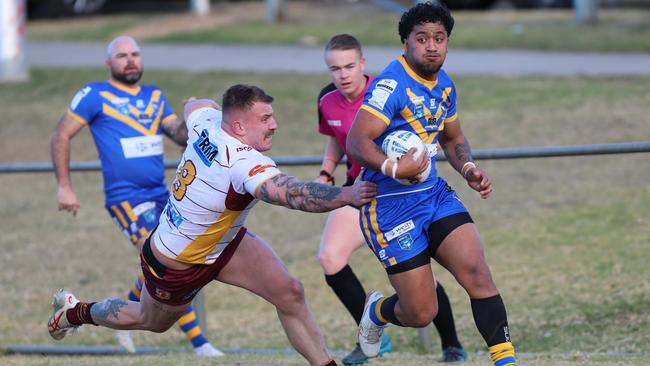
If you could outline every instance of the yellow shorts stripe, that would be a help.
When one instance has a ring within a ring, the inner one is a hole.
[[[121,205],[127,215],[127,216],[131,222],[136,222],[138,218],[138,217],[134,212],[129,202],[128,201],[124,201],[119,205]]]
[[[116,205],[114,205],[110,207],[111,211],[113,212],[120,222],[122,224],[123,228],[128,229],[128,225],[129,226],[126,220],[122,214],[119,209]]]

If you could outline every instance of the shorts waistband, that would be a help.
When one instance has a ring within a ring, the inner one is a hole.
[[[142,250],[142,254],[145,261],[148,265],[155,273],[154,273],[157,277],[161,278],[165,275],[167,271],[167,267],[160,263],[153,253],[150,242],[151,242],[151,234],[146,240],[143,246]]]

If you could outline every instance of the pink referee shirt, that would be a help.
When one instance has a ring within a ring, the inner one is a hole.
[[[358,110],[362,104],[366,92],[368,87],[374,78],[366,75],[367,80],[366,85],[362,92],[352,101],[348,102],[344,96],[337,90],[333,83],[323,88],[319,96],[318,104],[319,122],[319,133],[329,136],[335,137],[345,154],[349,163],[347,173],[348,179],[355,179],[358,175],[361,168],[360,164],[353,160],[348,153],[346,147],[346,141],[348,133],[355,118]]]

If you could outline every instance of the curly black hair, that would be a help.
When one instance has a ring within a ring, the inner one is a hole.
[[[434,23],[440,22],[444,26],[448,36],[450,36],[454,25],[454,20],[449,9],[443,1],[438,0],[434,0],[423,3],[419,3],[408,10],[401,17],[398,27],[401,42],[404,43],[406,39],[416,25],[429,22]]]

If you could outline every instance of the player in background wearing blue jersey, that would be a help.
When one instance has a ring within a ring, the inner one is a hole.
[[[89,83],[74,96],[67,111],[60,120],[51,140],[51,152],[57,180],[57,192],[58,208],[76,215],[81,205],[73,189],[69,168],[71,139],[85,126],[89,126],[102,164],[106,208],[115,222],[139,252],[145,240],[156,225],[169,195],[164,174],[163,133],[179,145],[185,146],[187,142],[187,127],[173,112],[161,89],[155,86],[138,83],[143,73],[143,65],[140,48],[133,38],[121,35],[108,44],[106,65],[110,74],[109,80]],[[213,347],[203,334],[191,306],[178,323],[194,347],[195,354],[202,356],[222,356],[222,352]],[[119,331],[116,336],[121,345],[129,352],[135,352],[135,347],[128,331]],[[139,301],[143,280],[140,274],[128,296],[131,301]]]
[[[484,257],[483,245],[471,217],[457,195],[442,178],[438,177],[435,167],[435,148],[438,141],[449,162],[485,200],[493,190],[489,176],[473,162],[469,144],[462,132],[456,108],[456,89],[448,75],[441,69],[447,54],[447,48],[454,21],[447,7],[441,2],[418,3],[402,15],[398,28],[405,54],[387,66],[369,87],[363,104],[350,130],[347,141],[348,153],[365,168],[361,179],[377,183],[377,197],[361,208],[360,221],[366,241],[385,268],[396,293],[386,297],[375,291],[369,295],[359,328],[359,341],[364,354],[371,356],[378,354],[383,328],[389,323],[401,326],[422,327],[431,322],[438,309],[435,285],[429,260],[433,258],[451,272],[470,297],[474,320],[489,349],[492,360],[496,366],[515,366],[515,351],[510,339],[506,309]],[[386,136],[396,130],[407,130],[417,133],[428,146],[429,154],[422,154],[416,161],[413,148],[396,163],[388,159],[380,147]],[[410,178],[425,170],[428,164],[432,164],[430,176],[422,183],[412,186],[402,185],[392,178]]]

